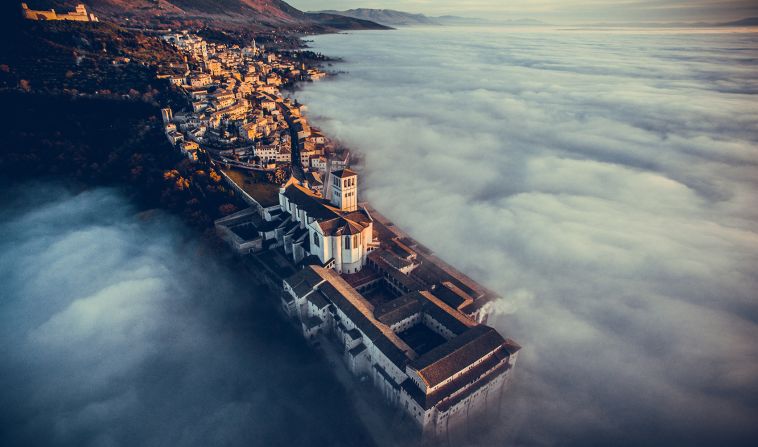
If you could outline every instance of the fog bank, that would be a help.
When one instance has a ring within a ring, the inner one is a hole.
[[[324,362],[276,312],[270,299],[236,269],[226,266],[176,220],[156,211],[138,214],[117,191],[102,189],[75,194],[55,185],[28,185],[22,188],[4,189],[0,198],[0,283],[3,287],[0,302],[0,390],[0,444],[6,446],[213,446],[370,445],[365,432],[354,416],[351,404]]]
[[[758,220],[756,187],[758,183],[758,58],[758,37],[754,34],[691,34],[639,31],[607,32],[439,28],[357,33],[315,37],[314,49],[347,61],[333,68],[348,71],[334,79],[310,85],[297,95],[320,127],[364,155],[366,165],[360,180],[364,198],[446,259],[502,294],[495,326],[525,345],[506,407],[506,416],[481,445],[752,445],[758,440],[758,325]]]

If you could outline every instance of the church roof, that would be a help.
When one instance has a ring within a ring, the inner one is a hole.
[[[358,234],[367,226],[343,217],[338,217],[327,221],[319,221],[318,224],[326,236],[327,235],[331,236],[346,235],[353,235]]]
[[[304,210],[310,218],[314,218],[325,235],[330,236],[360,234],[373,220],[365,209],[349,212],[345,212],[334,206],[319,194],[303,186],[296,180],[290,179],[284,187],[283,195],[291,202],[296,204],[298,208]]]
[[[288,182],[284,189],[284,196],[291,202],[296,204],[299,208],[304,210],[309,216],[318,220],[331,219],[339,215],[339,209],[330,204],[318,194],[303,186],[296,182]]]
[[[333,176],[339,178],[345,178],[355,176],[357,176],[357,173],[349,169],[345,168],[345,169],[338,170],[333,172],[332,173]]]

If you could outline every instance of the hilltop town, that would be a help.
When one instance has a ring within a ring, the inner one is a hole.
[[[486,324],[498,295],[445,262],[362,199],[359,171],[351,165],[351,152],[333,141],[308,120],[306,107],[290,97],[291,87],[303,82],[317,82],[328,76],[311,52],[271,49],[253,39],[243,44],[206,39],[193,30],[159,31],[146,38],[156,48],[170,47],[174,52],[171,58],[152,60],[140,53],[113,52],[92,56],[115,67],[148,66],[160,91],[164,94],[107,96],[113,100],[146,101],[157,104],[161,118],[148,122],[159,128],[164,143],[158,147],[158,157],[182,156],[181,168],[163,170],[163,180],[174,187],[160,199],[174,201],[169,194],[191,192],[192,196],[180,199],[196,208],[202,202],[214,203],[221,216],[212,223],[216,234],[231,247],[256,280],[270,288],[282,312],[313,346],[336,359],[358,380],[368,381],[425,440],[446,439],[499,410],[521,347]],[[131,157],[129,175],[138,177],[153,167],[137,164],[157,157]],[[40,16],[24,7],[23,18],[35,22]],[[55,89],[78,98],[89,97],[87,92]],[[90,19],[84,26],[106,27]],[[88,11],[78,9],[74,12],[95,19]],[[100,88],[90,95],[103,96]]]
[[[183,32],[163,35],[163,39],[182,51],[188,59],[185,72],[178,74],[159,73],[158,77],[168,79],[170,83],[182,89],[191,103],[191,109],[177,113],[168,108],[161,111],[167,136],[172,145],[179,144],[184,154],[196,162],[198,150],[224,165],[244,171],[266,172],[291,167],[317,173],[326,167],[326,157],[335,158],[334,148],[318,129],[311,128],[303,112],[304,107],[281,95],[280,89],[298,82],[322,79],[326,74],[317,68],[307,67],[304,62],[283,57],[256,45],[245,46],[210,43],[196,35]],[[315,185],[320,178],[312,174],[308,176]],[[293,162],[292,155],[300,157]]]

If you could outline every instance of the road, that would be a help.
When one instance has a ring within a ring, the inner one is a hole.
[[[277,106],[288,124],[291,140],[291,174],[297,179],[301,181],[305,180],[305,174],[300,159],[300,144],[297,132],[293,124],[293,121],[290,113],[287,107],[282,102],[276,102]]]

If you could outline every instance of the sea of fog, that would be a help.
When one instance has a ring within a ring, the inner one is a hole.
[[[320,446],[341,447],[373,445],[357,418],[351,400],[333,374],[332,369],[275,310],[276,298],[262,293],[232,261],[219,256],[176,219],[157,211],[138,213],[121,192],[105,188],[79,192],[54,184],[29,184],[12,188],[0,187],[0,400],[0,444],[4,447],[111,447]]]
[[[758,119],[757,40],[754,34],[557,30],[426,28],[315,37],[314,48],[346,61],[331,68],[348,73],[308,86],[296,95],[310,106],[310,115],[320,126],[364,156],[361,190],[383,212],[449,261],[502,294],[493,324],[524,346],[500,421],[471,442],[471,446],[632,445],[755,445],[758,414],[758,339],[756,203]],[[176,219],[158,211],[139,213],[119,190],[76,190],[51,182],[0,188],[0,446],[370,446],[350,396],[333,376],[332,369],[278,314],[272,301],[229,259],[219,256]]]
[[[717,31],[451,28],[431,27],[382,32],[358,32],[314,37],[312,48],[345,61],[329,68],[345,72],[296,93],[317,125],[361,155],[365,161],[360,182],[364,198],[444,258],[502,295],[494,325],[524,345],[502,420],[480,445],[667,445],[756,445],[758,434],[758,34]]]

